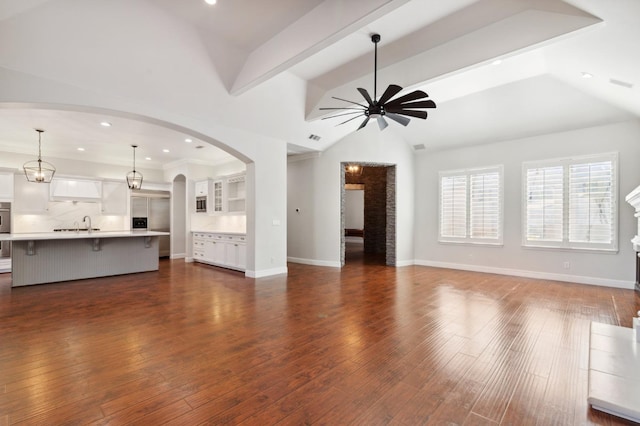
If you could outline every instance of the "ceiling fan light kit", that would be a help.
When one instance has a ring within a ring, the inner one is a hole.
[[[373,99],[365,88],[356,88],[367,102],[367,106],[360,105],[360,103],[336,97],[331,98],[355,105],[354,107],[319,108],[322,110],[334,110],[347,111],[342,113],[322,118],[327,119],[355,115],[337,125],[345,124],[360,117],[366,117],[357,130],[364,128],[371,119],[376,119],[381,131],[388,126],[385,116],[406,127],[410,121],[409,117],[427,119],[427,111],[422,109],[436,108],[435,102],[429,99],[425,91],[417,90],[397,98],[393,99],[404,88],[394,84],[389,85],[381,97],[377,100],[377,45],[380,40],[380,34],[371,34],[371,40],[374,44],[374,94]]]
[[[27,162],[23,165],[23,168],[26,178],[29,182],[42,183],[50,183],[57,169],[51,164],[42,160],[41,157],[41,136],[44,130],[39,129],[35,129],[38,134],[38,159]]]

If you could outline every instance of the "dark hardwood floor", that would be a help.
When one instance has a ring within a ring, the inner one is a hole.
[[[232,424],[416,425],[421,424],[517,425],[628,424],[622,420],[590,409],[586,402],[589,322],[597,321],[628,326],[640,303],[634,291],[423,267],[396,268],[351,261],[343,270],[290,264],[289,275],[255,280],[244,278],[243,274],[180,260],[163,260],[157,272],[10,289],[10,275],[0,274],[0,425],[127,424],[159,425]]]

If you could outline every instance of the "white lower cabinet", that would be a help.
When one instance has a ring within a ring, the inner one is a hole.
[[[202,232],[193,232],[193,257],[195,261],[206,263],[227,268],[244,271],[246,268],[246,235],[242,234],[229,234]]]

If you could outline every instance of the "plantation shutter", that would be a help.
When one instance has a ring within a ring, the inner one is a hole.
[[[526,241],[548,241],[563,242],[563,165],[549,167],[531,168],[526,171]]]
[[[617,251],[618,232],[617,227],[617,153],[602,154],[533,162],[523,164],[524,192],[523,207],[526,211],[525,225],[523,229],[523,244],[528,246],[573,249]]]
[[[441,197],[440,232],[441,237],[458,238],[466,238],[467,206],[466,196],[467,192],[467,179],[466,175],[459,175],[457,176],[445,176],[441,177]]]
[[[613,234],[614,230],[613,221],[613,166],[611,161],[569,165],[569,241],[581,243],[601,243],[610,244],[613,240]]]
[[[500,175],[498,171],[486,173],[476,174],[470,174],[470,237],[475,238],[499,239],[501,202],[500,197]]]

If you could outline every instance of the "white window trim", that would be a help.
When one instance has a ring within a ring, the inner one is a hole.
[[[438,186],[438,242],[445,244],[461,244],[478,245],[503,246],[504,230],[504,165],[486,166],[484,167],[443,171],[439,171]],[[498,238],[474,238],[470,236],[470,226],[471,216],[470,212],[471,206],[470,192],[471,188],[470,181],[470,176],[476,174],[488,173],[489,172],[498,172],[499,176],[499,185]],[[447,177],[465,175],[467,180],[466,193],[466,232],[467,236],[465,238],[457,237],[446,237],[442,236],[441,220],[442,222],[442,178]]]
[[[557,249],[565,251],[581,251],[613,253],[618,252],[619,228],[618,189],[619,185],[618,152],[607,153],[532,161],[522,163],[521,230],[521,236],[522,246],[526,248]],[[612,243],[608,244],[598,243],[578,243],[569,241],[569,204],[568,181],[569,177],[568,170],[570,165],[598,162],[611,160],[613,169],[612,194]],[[531,241],[527,239],[527,169],[549,167],[563,165],[564,172],[563,177],[563,242],[541,241]]]

